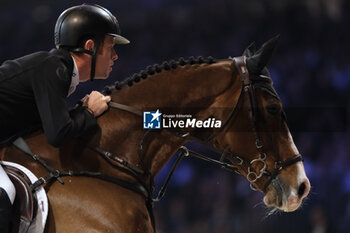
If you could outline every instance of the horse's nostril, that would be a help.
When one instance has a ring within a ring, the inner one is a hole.
[[[299,187],[298,192],[298,196],[299,198],[303,197],[304,194],[306,189],[306,185],[304,181]]]

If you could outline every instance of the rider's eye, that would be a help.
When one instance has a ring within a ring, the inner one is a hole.
[[[281,111],[281,107],[277,104],[273,104],[266,106],[266,108],[267,112],[271,114],[271,115],[275,115]]]

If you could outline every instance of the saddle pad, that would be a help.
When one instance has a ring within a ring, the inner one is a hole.
[[[40,187],[35,193],[37,198],[38,206],[38,210],[36,215],[27,233],[43,233],[45,228],[45,224],[47,219],[49,206],[48,205],[48,201],[46,193],[43,187]],[[33,183],[39,179],[31,172],[31,171],[24,167],[18,164],[12,162],[2,161],[2,164],[15,167],[19,169],[25,173],[31,181]]]

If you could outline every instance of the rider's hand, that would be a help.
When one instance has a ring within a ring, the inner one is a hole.
[[[83,103],[83,107],[84,106],[96,117],[100,115],[108,109],[108,104],[111,100],[111,97],[102,95],[101,93],[96,91],[92,91],[89,95],[87,95],[82,99]]]

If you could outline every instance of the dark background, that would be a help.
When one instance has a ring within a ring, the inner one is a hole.
[[[125,78],[152,64],[181,57],[198,56],[212,56],[216,58],[224,58],[241,55],[245,47],[253,41],[259,45],[276,34],[281,35],[278,47],[270,63],[269,68],[277,90],[286,108],[291,130],[298,148],[305,158],[304,164],[312,185],[310,195],[300,210],[292,213],[278,213],[265,218],[268,211],[262,203],[262,194],[251,191],[245,178],[222,170],[212,165],[193,159],[185,159],[176,172],[164,200],[155,205],[158,232],[189,232],[193,233],[226,232],[250,233],[277,232],[323,233],[350,232],[350,176],[349,93],[350,85],[349,32],[350,2],[345,0],[281,0],[277,1],[259,0],[150,0],[108,1],[94,1],[109,9],[119,20],[123,34],[132,41],[130,45],[116,47],[119,58],[109,79],[105,81],[94,81],[94,89],[101,90],[106,85]],[[40,50],[49,50],[54,47],[53,32],[56,19],[64,9],[84,2],[63,0],[21,1],[6,1],[0,0],[0,62],[19,57]],[[92,83],[88,82],[80,85],[69,101],[73,102],[92,90]],[[157,184],[164,180],[168,164],[158,177]],[[191,144],[192,148],[201,151],[205,149],[195,144]]]

